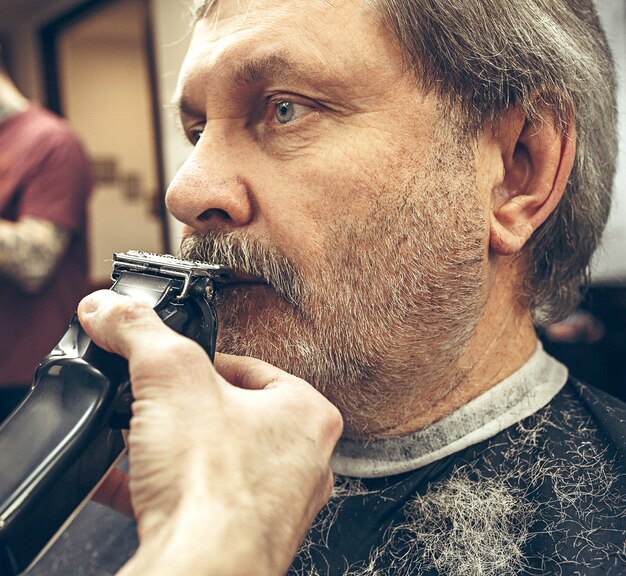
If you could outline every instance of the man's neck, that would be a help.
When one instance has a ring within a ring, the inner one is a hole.
[[[433,421],[445,416],[487,391],[522,367],[537,349],[537,337],[530,311],[521,314],[510,307],[499,311],[497,322],[489,322],[486,314],[484,322],[479,322],[474,335],[459,363],[460,372],[466,375],[462,385],[452,390],[441,404],[442,412]]]
[[[535,413],[547,405],[567,383],[568,369],[546,353],[538,342],[535,352],[522,367],[490,389],[445,417],[420,430],[397,437],[361,441],[342,438],[335,450],[332,462],[333,471],[338,474],[361,478],[367,478],[393,475],[415,470],[486,440]]]
[[[454,367],[447,376],[448,382],[440,382],[441,388],[450,387],[449,392],[428,406],[424,406],[423,397],[430,392],[424,391],[421,402],[424,409],[386,435],[398,436],[421,429],[447,416],[474,399],[478,397],[512,374],[525,364],[535,351],[537,346],[537,337],[530,310],[520,305],[516,288],[517,284],[515,272],[510,270],[504,277],[497,270],[492,274],[490,290],[482,314],[464,351]],[[508,263],[504,265],[513,268],[518,266]],[[455,383],[451,388],[448,383]]]

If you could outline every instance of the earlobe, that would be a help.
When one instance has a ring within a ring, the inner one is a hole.
[[[548,217],[556,207],[563,194],[574,163],[576,144],[575,126],[571,123],[566,131],[556,126],[550,116],[528,122],[519,108],[512,108],[503,115],[497,127],[495,134],[503,168],[503,179],[493,185],[490,221],[490,249],[499,255],[513,255],[520,251],[535,231]]]

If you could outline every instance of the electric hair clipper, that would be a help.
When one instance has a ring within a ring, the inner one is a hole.
[[[67,331],[53,351],[38,366],[30,393],[0,427],[0,576],[14,576],[31,565],[77,513],[109,471],[126,452],[121,430],[130,424],[132,398],[126,359],[98,348],[82,329],[75,314]],[[217,319],[213,303],[214,282],[230,277],[230,270],[212,265],[134,251],[114,255],[111,291],[148,301],[166,325],[198,342],[213,360],[217,330]]]

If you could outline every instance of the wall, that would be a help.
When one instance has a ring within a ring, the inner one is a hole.
[[[613,0],[598,0],[599,12],[613,50],[618,73],[618,86],[619,138],[621,143],[618,160],[618,167],[615,182],[615,198],[609,223],[603,240],[603,244],[596,256],[594,267],[594,280],[598,283],[607,284],[626,283],[626,2]]]
[[[0,21],[0,36],[8,41],[13,64],[12,69],[14,79],[20,88],[30,99],[40,102],[44,102],[43,82],[40,59],[38,34],[39,28],[71,8],[80,4],[81,0],[43,0],[32,7],[24,6],[24,9],[17,11],[11,19]]]
[[[105,156],[116,150],[120,151],[116,156],[121,172],[141,172],[148,180],[143,184],[149,189],[156,187],[154,161],[151,144],[155,132],[151,129],[152,117],[150,106],[148,77],[137,73],[141,68],[134,64],[144,61],[143,46],[136,42],[126,41],[104,42],[79,40],[66,42],[62,50],[64,64],[62,68],[72,74],[65,73],[63,80],[65,100],[65,112],[76,126],[93,158]],[[111,128],[111,118],[115,118],[115,122],[125,126],[123,134]],[[93,75],[94,62],[98,64],[98,73]]]
[[[133,248],[150,252],[162,252],[161,219],[154,213],[158,193],[153,123],[149,77],[144,47],[144,32],[141,3],[128,1],[108,7],[94,19],[84,21],[64,34],[59,46],[60,72],[65,114],[84,141],[93,160],[111,162],[116,177],[96,186],[90,200],[89,211],[90,219],[91,277],[94,285],[107,285],[110,275],[112,254]],[[124,27],[114,24],[125,21]]]
[[[171,103],[176,88],[178,72],[185,55],[190,39],[191,14],[186,0],[152,0],[157,66],[158,71],[159,99],[163,104],[161,111],[161,118],[163,142],[165,181],[170,182],[191,151],[191,147],[185,138],[176,114],[167,104]],[[177,248],[182,232],[182,225],[169,215],[171,245]]]

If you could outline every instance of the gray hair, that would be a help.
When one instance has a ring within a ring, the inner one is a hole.
[[[495,121],[508,106],[520,106],[530,121],[541,121],[547,114],[565,134],[573,122],[577,133],[577,148],[574,166],[562,200],[547,220],[532,236],[524,249],[527,265],[523,295],[533,310],[536,322],[546,324],[564,317],[579,303],[583,288],[587,284],[591,257],[599,242],[609,213],[617,150],[615,75],[613,61],[592,0],[369,0],[387,28],[393,32],[402,47],[406,60],[425,89],[436,92],[452,110],[460,111],[462,127],[466,133],[475,134],[488,122]]]
[[[531,308],[538,323],[546,324],[564,317],[580,302],[583,288],[588,284],[590,259],[599,242],[609,213],[617,150],[615,76],[613,61],[592,0],[364,0],[377,14],[382,24],[399,43],[407,64],[424,90],[437,93],[465,136],[474,136],[489,123],[495,121],[509,106],[521,106],[529,121],[540,122],[548,116],[565,135],[575,126],[577,134],[577,150],[573,170],[561,202],[525,246],[526,269],[523,298]],[[217,0],[206,0],[195,4],[197,18],[201,18]]]

